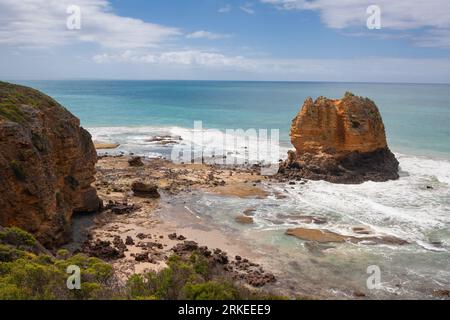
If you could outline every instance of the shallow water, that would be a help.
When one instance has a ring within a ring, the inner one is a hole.
[[[298,111],[301,104],[308,96],[342,97],[346,90],[369,97],[377,103],[383,116],[390,146],[399,159],[402,171],[400,180],[381,183],[370,182],[359,185],[336,185],[319,181],[309,182],[305,185],[266,184],[265,188],[270,192],[282,192],[288,198],[280,200],[273,196],[266,199],[237,199],[200,193],[175,200],[185,204],[207,225],[233,235],[237,242],[247,245],[277,271],[282,283],[293,292],[312,292],[325,296],[352,297],[355,291],[364,293],[371,298],[434,298],[434,290],[450,290],[450,110],[450,85],[394,84],[231,82],[171,81],[35,81],[23,83],[40,89],[54,97],[80,118],[96,140],[121,143],[120,148],[109,153],[130,152],[151,157],[170,157],[172,147],[146,141],[154,135],[180,135],[185,143],[203,144],[191,137],[194,121],[202,119],[204,127],[217,129],[254,128],[280,129],[282,149],[273,158],[283,157],[290,146],[288,132],[291,120]],[[284,234],[286,229],[293,227],[323,228],[352,236],[352,226],[368,226],[374,233],[391,235],[410,241],[410,245],[400,246],[333,244],[331,248],[314,246]],[[367,268],[372,264],[381,268],[382,289],[378,290],[367,290]],[[235,223],[234,217],[245,209],[256,207],[254,226],[242,226]],[[295,218],[300,215],[310,215],[327,218],[328,224],[319,226],[302,224]],[[246,152],[242,146],[236,150],[225,150],[237,158]],[[221,142],[213,139],[209,144],[220,146]]]

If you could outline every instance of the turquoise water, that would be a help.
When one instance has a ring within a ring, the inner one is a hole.
[[[204,128],[229,129],[280,129],[282,146],[289,147],[289,132],[291,121],[306,98],[322,96],[340,98],[347,91],[373,99],[379,107],[386,126],[389,143],[401,164],[400,180],[381,183],[368,182],[361,185],[337,185],[321,181],[310,181],[306,185],[262,184],[271,195],[266,199],[237,199],[204,194],[181,196],[180,203],[189,208],[206,226],[232,234],[235,240],[245,244],[255,244],[253,250],[265,259],[265,265],[273,267],[277,276],[296,288],[311,288],[312,292],[323,290],[328,294],[352,298],[352,290],[362,291],[372,298],[435,298],[433,291],[450,289],[450,149],[450,85],[338,83],[226,82],[178,81],[34,81],[23,83],[49,94],[78,116],[96,140],[121,143],[117,152],[132,152],[150,156],[160,156],[171,151],[168,147],[153,144],[147,140],[155,134],[181,135],[185,143],[191,138],[194,121],[201,120]],[[375,235],[390,235],[409,241],[407,246],[390,246],[338,244],[320,253],[312,252],[303,241],[285,236],[286,229],[295,227],[322,228],[342,234],[355,236],[351,228],[356,226],[368,227]],[[366,288],[366,267],[376,265],[382,269],[382,288],[374,291]],[[234,216],[248,208],[256,208],[254,225],[244,227],[235,223]],[[330,222],[320,227],[303,224],[294,218],[299,215],[324,217]],[[275,192],[285,194],[285,200],[274,197]],[[221,145],[217,135],[211,135],[216,143]],[[235,150],[238,155],[243,150]]]
[[[450,85],[428,84],[391,84],[280,82],[227,82],[205,81],[25,81],[20,83],[39,89],[55,98],[81,119],[83,126],[90,128],[104,127],[176,127],[193,128],[194,121],[202,119],[204,127],[221,129],[254,128],[280,129],[282,144],[289,145],[288,135],[291,121],[298,111],[304,100],[309,96],[315,98],[321,95],[336,98],[342,97],[346,91],[371,98],[380,108],[386,127],[390,146],[394,151],[417,155],[434,156],[450,158]]]

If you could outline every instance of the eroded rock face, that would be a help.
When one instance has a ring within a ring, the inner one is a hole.
[[[280,174],[295,178],[319,179],[337,183],[361,183],[368,180],[377,181],[384,181],[398,178],[398,162],[388,147],[386,138],[385,129],[380,113],[374,102],[367,98],[358,97],[347,92],[342,100],[333,100],[321,97],[314,101],[310,98],[306,100],[300,112],[292,122],[291,133],[291,141],[296,150],[289,153],[288,159],[281,167]]]
[[[98,210],[101,204],[95,189],[90,185],[94,180],[95,166],[97,155],[89,133],[82,128],[78,119],[52,99],[36,90],[6,83],[0,82],[0,226],[17,226],[34,234],[41,243],[51,246],[63,243],[70,239],[70,223],[73,212],[93,212]]]

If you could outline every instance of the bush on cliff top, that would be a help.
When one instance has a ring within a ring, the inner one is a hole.
[[[27,120],[25,115],[21,109],[21,105],[25,105],[38,108],[45,107],[54,107],[59,105],[55,100],[37,90],[22,86],[8,83],[0,81],[0,117],[13,122],[19,123],[23,123]]]

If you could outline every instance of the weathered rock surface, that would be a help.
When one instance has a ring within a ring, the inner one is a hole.
[[[128,160],[129,165],[132,167],[140,167],[144,166],[144,164],[141,157],[137,156],[135,157],[133,157]]]
[[[342,100],[332,100],[320,96],[315,102],[310,98],[306,100],[300,112],[293,121],[291,131],[291,141],[296,150],[289,153],[288,160],[280,167],[280,175],[298,179],[303,178],[317,180],[325,180],[335,183],[361,183],[365,181],[385,181],[399,178],[398,172],[399,164],[392,152],[388,149],[384,125],[379,111],[374,102],[367,98],[358,97],[347,92]]]
[[[0,225],[19,227],[34,234],[43,245],[57,245],[70,239],[70,223],[73,212],[93,212],[98,210],[101,204],[95,189],[90,185],[94,180],[95,166],[97,155],[89,133],[80,127],[80,121],[68,111],[52,99],[36,90],[6,83],[0,81]]]
[[[313,229],[303,228],[295,228],[293,229],[289,229],[286,231],[286,235],[294,236],[302,240],[307,241],[311,241],[319,243],[341,243],[345,242],[358,243],[368,245],[384,244],[385,245],[405,245],[410,243],[405,240],[388,235],[379,235],[359,237],[344,235],[339,234],[328,230]]]
[[[234,218],[237,223],[244,224],[253,224],[254,222],[253,217],[249,216],[241,215]]]
[[[147,183],[140,181],[137,181],[133,182],[132,187],[131,187],[133,192],[136,197],[149,198],[160,198],[160,194],[159,194],[157,185],[153,183]]]

